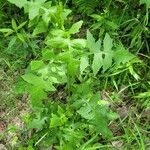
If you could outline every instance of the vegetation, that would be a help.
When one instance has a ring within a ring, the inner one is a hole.
[[[0,97],[1,101],[0,110],[0,141],[7,149],[30,150],[40,150],[44,149],[65,150],[115,150],[119,149],[126,150],[131,149],[146,150],[150,149],[150,72],[149,64],[150,56],[150,27],[149,16],[150,0],[57,0],[1,0],[0,7],[0,35],[1,39],[0,46]]]

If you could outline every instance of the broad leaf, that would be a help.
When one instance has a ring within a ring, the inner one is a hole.
[[[30,63],[31,67],[31,70],[35,70],[39,69],[45,65],[42,60],[34,60],[36,61],[31,61],[31,65]]]
[[[87,46],[91,52],[92,52],[96,51],[94,49],[95,42],[95,39],[91,33],[90,33],[88,29],[87,34]]]
[[[88,57],[82,57],[80,61],[80,73],[82,74],[85,69],[89,66],[89,62]]]
[[[47,49],[43,49],[42,52],[42,56],[44,60],[52,60],[55,56],[54,52],[52,51],[54,50]]]
[[[25,11],[29,13],[29,19],[32,20],[39,15],[40,9],[45,2],[47,0],[39,0],[37,1],[32,2],[34,1],[32,1],[28,2],[28,6],[27,4]]]
[[[39,87],[32,85],[27,87],[27,92],[29,93],[31,101],[31,105],[34,109],[35,108],[43,107],[43,103],[42,100],[47,99],[47,95],[46,92],[41,88],[43,87]]]
[[[68,65],[67,66],[68,74],[72,76],[75,76],[77,73],[80,63],[80,61],[76,59],[72,58],[71,60],[70,58],[70,61]]]
[[[104,72],[112,65],[113,53],[112,49],[113,45],[113,41],[107,32],[106,34],[103,41],[103,46],[104,50],[102,51],[104,51],[103,62],[103,72]]]
[[[79,32],[79,30],[81,27],[83,23],[83,21],[80,21],[76,23],[72,25],[72,26],[69,30],[69,34],[74,34],[78,32]]]
[[[70,43],[70,39],[66,39],[61,37],[53,37],[55,38],[50,39],[49,38],[46,42],[47,45],[55,48],[67,48]]]
[[[146,4],[149,9],[150,7],[150,0],[140,0],[140,4]]]
[[[92,69],[95,76],[96,75],[98,71],[99,71],[103,64],[103,62],[102,53],[100,52],[98,53],[94,53],[94,57],[92,65]]]
[[[103,43],[104,51],[111,51],[113,45],[112,41],[113,41],[109,35],[107,32],[104,38]]]
[[[34,37],[36,35],[47,31],[47,27],[45,23],[46,22],[40,21],[36,27],[35,28],[32,34],[33,34]]]
[[[120,65],[121,63],[124,64],[128,62],[135,57],[133,54],[132,54],[121,45],[119,45],[116,47],[116,51],[114,53],[114,57],[113,55],[115,62],[116,65]]]
[[[105,53],[105,55],[103,59],[103,72],[104,72],[111,67],[112,64],[113,54],[110,50],[110,52]]]
[[[32,121],[28,126],[29,129],[34,129],[32,128],[37,129],[42,129],[42,128],[45,123],[46,117],[43,118],[42,119],[38,113],[38,117],[32,120]]]
[[[70,41],[71,43],[71,47],[76,48],[77,48],[81,49],[86,47],[86,40],[84,39],[75,39]]]
[[[27,0],[8,0],[10,3],[14,4],[20,8],[22,8],[27,2]]]
[[[104,72],[112,65],[113,55],[112,47],[113,47],[112,39],[110,38],[109,34],[106,33],[105,37],[103,41],[103,52],[101,49],[101,42],[100,38],[96,43],[95,40],[92,34],[88,31],[87,34],[87,45],[89,49],[93,54],[94,55],[92,64],[92,68],[94,75],[96,75],[102,66],[103,68],[103,72]]]
[[[90,51],[94,53],[95,52],[99,52],[101,47],[101,40],[100,39],[96,42],[95,43],[95,39],[92,34],[88,31],[87,32],[87,47],[88,47]]]
[[[26,74],[21,77],[27,82],[37,87],[37,88],[40,87],[44,90],[49,91],[55,91],[55,87],[51,84],[53,83],[49,83],[42,79],[42,77],[40,77],[30,73],[31,74]]]

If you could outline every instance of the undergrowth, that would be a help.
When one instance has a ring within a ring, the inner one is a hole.
[[[9,0],[0,5],[1,9],[1,14],[0,18],[3,22],[0,29],[2,41],[0,47],[2,57],[0,58],[1,66],[1,70],[0,83],[2,87],[0,92],[2,100],[1,112],[18,106],[18,110],[12,118],[13,121],[8,121],[7,117],[1,121],[7,120],[7,127],[0,136],[0,141],[10,149],[28,150],[41,149],[75,150],[120,149],[136,149],[145,150],[150,148],[149,135],[150,82],[149,75],[149,43],[150,39],[149,28],[149,15],[150,1],[142,0],[138,1],[110,0],[103,1],[97,0],[92,1],[80,0],[57,1],[53,0],[36,0],[32,1],[22,0]],[[19,122],[13,120],[17,113]]]

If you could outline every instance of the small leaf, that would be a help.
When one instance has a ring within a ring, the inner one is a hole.
[[[50,128],[61,126],[59,115],[58,117],[56,114],[52,114],[50,122]]]
[[[52,113],[51,119],[50,122],[50,128],[52,128],[64,125],[67,121],[68,120],[64,113],[58,116],[58,115]]]
[[[72,25],[72,26],[69,30],[69,34],[74,34],[78,32],[79,32],[79,30],[81,27],[83,23],[82,19],[81,21],[78,22]]]
[[[26,20],[25,22],[21,23],[17,28],[17,30],[21,29],[27,22]]]
[[[12,21],[12,27],[16,32],[17,30],[17,25],[15,20],[13,18]]]
[[[12,38],[9,43],[8,45],[8,49],[9,51],[16,42],[17,38],[16,36],[15,36],[13,37]]]
[[[24,43],[25,41],[25,39],[23,35],[24,34],[18,33],[17,34],[18,39]]]
[[[111,104],[106,100],[99,100],[98,103],[98,105],[105,106],[109,106]]]
[[[7,28],[2,28],[1,27],[0,32],[5,33],[12,33],[15,32],[11,29]]]
[[[133,66],[130,65],[128,68],[131,75],[133,75],[134,78],[138,81],[140,78],[140,76],[134,71]]]
[[[80,61],[80,73],[82,74],[85,69],[89,66],[89,62],[88,57],[82,57]]]

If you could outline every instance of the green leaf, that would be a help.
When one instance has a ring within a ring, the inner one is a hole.
[[[34,109],[35,108],[43,107],[43,103],[42,100],[47,99],[47,95],[46,92],[42,89],[43,88],[38,86],[32,85],[27,87],[27,92],[29,93],[31,100],[31,105]]]
[[[91,107],[82,107],[76,112],[78,113],[84,118],[90,120],[94,118],[94,114],[93,114],[91,109],[89,108]]]
[[[61,126],[59,115],[58,117],[56,114],[52,114],[51,117],[50,124],[50,128],[57,127],[57,126]]]
[[[23,34],[19,33],[17,33],[17,36],[20,41],[24,43],[25,42],[25,38],[24,38]]]
[[[57,115],[52,113],[51,119],[50,122],[50,128],[52,128],[64,125],[67,121],[68,120],[66,116],[64,115],[66,114]]]
[[[47,27],[45,23],[42,21],[41,20],[35,28],[32,34],[34,37],[36,35],[47,31]]]
[[[112,49],[113,45],[113,41],[107,32],[106,34],[103,41],[104,52],[103,61],[103,72],[105,72],[112,64],[113,53]]]
[[[74,103],[77,103],[77,101],[81,101],[80,102],[81,107],[80,108],[77,112],[78,113],[91,124],[96,131],[98,134],[98,132],[102,134],[104,137],[108,137],[108,138],[112,136],[112,134],[107,125],[108,125],[109,118],[110,112],[108,110],[108,106],[102,105],[98,105],[99,99],[100,101],[100,97],[99,93],[95,93],[97,94],[92,94],[90,98],[91,99],[87,98],[78,100]]]
[[[12,48],[12,46],[16,43],[17,37],[15,36],[13,37],[12,38],[9,43],[8,46],[8,50]]]
[[[1,27],[0,32],[5,33],[12,33],[15,32],[11,29],[7,28],[2,28]]]
[[[92,65],[92,69],[94,74],[94,77],[103,65],[103,61],[102,54],[101,52],[97,53],[94,53],[94,57]]]
[[[101,40],[100,39],[96,42],[95,43],[95,39],[92,34],[88,31],[87,32],[87,46],[91,52],[96,53],[94,52],[99,52],[101,48]]]
[[[39,114],[37,118],[32,120],[32,121],[28,126],[29,129],[40,129],[38,130],[42,129],[42,128],[45,123],[46,117],[42,118],[41,118]]]
[[[54,50],[47,49],[43,49],[42,52],[42,56],[44,60],[50,60],[54,59],[55,55],[53,51]]]
[[[15,86],[13,90],[16,94],[20,94],[24,93],[26,89],[27,84],[22,78],[20,79],[19,79],[15,85]]]
[[[106,24],[108,25],[113,29],[115,30],[118,29],[118,25],[112,21],[108,21],[107,19]]]
[[[94,44],[94,48],[95,52],[99,52],[99,51],[101,48],[101,40],[100,39]]]
[[[133,76],[137,81],[141,78],[140,77],[134,70],[132,65],[131,65],[129,66],[128,67],[129,71],[132,76],[133,74]]]
[[[149,9],[150,7],[150,0],[140,0],[140,4],[146,4]]]
[[[29,19],[32,20],[39,15],[40,9],[45,2],[47,0],[40,0],[36,1],[33,1],[35,2],[31,1],[29,2],[27,7],[29,8],[27,9],[29,14]]]
[[[64,30],[56,29],[52,29],[50,32],[52,35],[62,37],[66,37],[67,35],[67,34]]]
[[[49,91],[55,91],[55,87],[51,84],[53,83],[49,83],[42,79],[42,77],[40,77],[30,73],[31,74],[26,74],[21,77],[27,82],[37,87],[37,88],[40,87],[44,90]]]
[[[21,29],[24,25],[25,27],[25,24],[28,22],[26,21],[22,23],[17,27],[17,30]]]
[[[71,40],[71,47],[76,48],[77,48],[81,49],[86,47],[86,40],[84,39],[73,39],[75,40]]]
[[[113,57],[115,61],[116,66],[117,65],[120,65],[121,63],[124,64],[128,62],[134,58],[136,57],[132,54],[121,45],[118,45],[115,52],[114,51],[114,56]]]
[[[140,98],[150,98],[150,91],[146,91],[148,92],[145,92],[138,94],[139,95],[135,97]]]
[[[69,30],[69,34],[74,34],[78,32],[79,32],[79,30],[81,27],[83,23],[82,19],[81,21],[78,22],[72,25],[72,26]]]
[[[69,75],[74,76],[75,76],[78,70],[79,64],[80,66],[80,61],[76,59],[70,59],[70,61],[67,67]]]
[[[34,60],[36,61],[31,61],[30,66],[31,64],[31,70],[34,70],[32,71],[42,68],[44,65],[45,67],[45,65],[42,60]]]
[[[66,63],[69,64],[71,58],[72,60],[73,58],[73,57],[71,53],[69,52],[62,52],[64,53],[60,53],[57,57],[57,59]]]
[[[54,37],[56,38],[48,39],[46,42],[46,44],[49,46],[56,48],[67,48],[70,43],[70,39],[66,39],[61,37]]]
[[[107,117],[109,112],[105,111],[105,108],[101,108],[101,111],[97,110],[95,112],[95,116],[94,123],[97,130],[99,132],[105,137],[110,138],[113,136],[112,133],[108,127],[108,117]],[[104,114],[105,112],[105,116]]]
[[[29,19],[32,20],[39,15],[39,12],[41,5],[40,5],[37,3],[33,3],[30,5],[29,14]]]
[[[87,46],[91,52],[95,52],[95,50],[93,48],[95,44],[95,39],[92,34],[91,34],[89,30],[87,32]]]
[[[101,51],[101,42],[100,38],[96,43],[95,40],[92,34],[88,31],[87,32],[87,45],[89,49],[94,55],[92,64],[92,68],[94,75],[95,76],[102,66],[103,68],[103,72],[104,72],[112,65],[113,53],[112,49],[113,45],[112,40],[108,34],[106,33],[105,37],[103,41],[103,45],[104,49],[105,50]]]
[[[12,21],[12,27],[16,32],[17,30],[17,25],[15,20],[13,18]]]
[[[80,63],[80,73],[82,74],[85,69],[89,66],[89,62],[88,57],[85,57],[85,56],[81,58]]]
[[[112,63],[113,54],[110,50],[110,52],[105,53],[105,55],[103,59],[103,72],[104,72],[109,68],[111,67]]]
[[[22,8],[27,2],[27,0],[8,0],[10,3],[14,4],[20,8]]]
[[[107,32],[104,38],[103,44],[104,48],[104,51],[111,51],[111,50],[113,46],[113,41]]]

